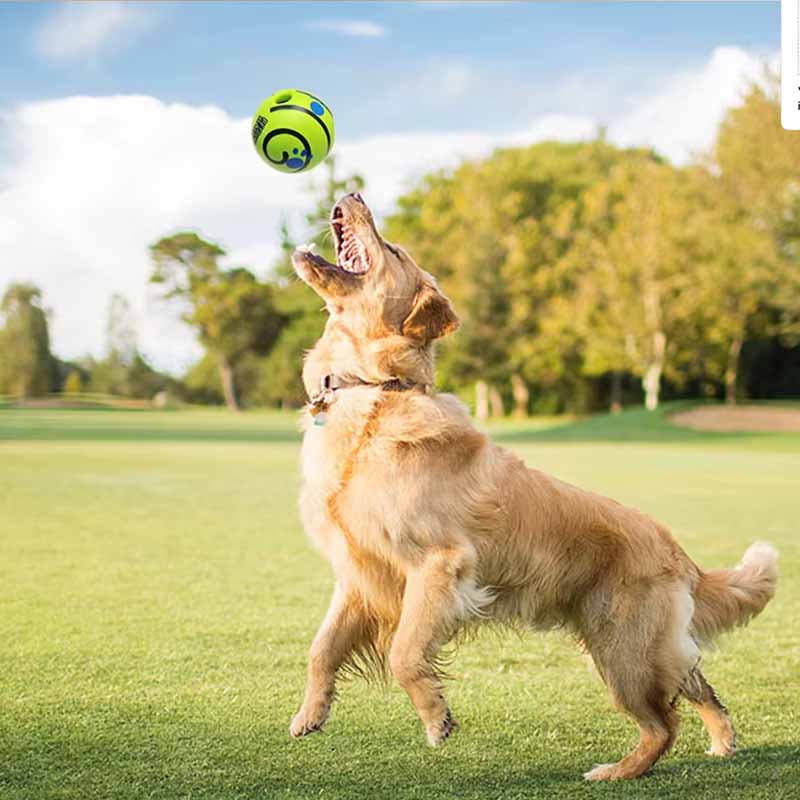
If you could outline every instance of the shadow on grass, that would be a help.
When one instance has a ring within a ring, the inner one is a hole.
[[[559,749],[546,764],[531,762],[521,765],[502,756],[484,758],[473,748],[431,752],[420,742],[417,748],[390,734],[363,737],[318,735],[314,741],[289,741],[285,731],[251,724],[234,734],[207,721],[166,719],[155,710],[151,722],[109,708],[99,726],[81,718],[53,729],[42,722],[23,731],[0,728],[3,757],[0,767],[0,798],[131,800],[146,797],[213,799],[264,798],[271,800],[303,800],[319,797],[341,800],[415,800],[507,798],[672,797],[719,800],[734,791],[737,798],[796,798],[796,767],[800,754],[799,745],[781,745],[744,749],[733,759],[722,760],[699,756],[663,759],[647,777],[634,781],[610,784],[586,783],[580,773],[591,766],[582,747],[569,754]]]

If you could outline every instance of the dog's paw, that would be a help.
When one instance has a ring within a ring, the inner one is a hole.
[[[615,780],[619,778],[617,764],[611,763],[613,764],[606,764],[598,765],[588,772],[584,773],[583,777],[588,781],[602,781]]]
[[[452,718],[451,712],[448,708],[445,715],[441,721],[434,723],[428,725],[426,731],[428,740],[431,746],[436,747],[442,744],[448,737],[458,726],[458,722]]]
[[[321,706],[316,709],[306,709],[305,706],[293,717],[288,731],[293,738],[298,738],[321,730],[329,714],[330,707]]]
[[[733,756],[737,751],[737,749],[734,742],[714,742],[709,749],[705,751],[706,755],[723,758]]]

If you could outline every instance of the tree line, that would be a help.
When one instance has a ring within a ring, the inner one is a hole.
[[[755,397],[800,395],[800,141],[780,128],[777,83],[752,87],[740,105],[726,113],[711,151],[680,168],[647,149],[615,147],[600,133],[594,141],[581,143],[548,142],[505,150],[426,176],[400,199],[383,225],[388,238],[407,246],[422,267],[434,273],[462,316],[462,329],[440,345],[440,384],[472,402],[478,416],[590,410],[639,401],[654,409],[664,396]],[[107,358],[64,367],[50,357],[45,315],[35,286],[11,286],[1,307],[5,326],[0,333],[0,393],[27,394],[64,386],[71,372],[81,384],[134,395],[166,389],[191,402],[294,407],[306,400],[299,375],[302,356],[320,334],[324,320],[317,297],[293,276],[289,259],[295,243],[285,223],[281,229],[282,256],[264,281],[246,266],[224,267],[223,247],[190,231],[165,237],[151,246],[152,278],[167,299],[179,300],[206,353],[179,381],[154,372],[111,320],[125,320],[124,308],[111,309]],[[324,186],[305,223],[322,254],[333,256],[326,221],[331,206],[340,193],[364,188],[360,176],[337,179],[334,161],[329,158]]]
[[[132,313],[128,301],[120,295],[112,295],[107,314],[105,355],[99,358],[91,356],[72,361],[60,359],[51,352],[48,318],[40,289],[30,283],[18,282],[8,286],[0,302],[0,394],[18,398],[40,397],[59,392],[69,395],[88,393],[147,399],[151,399],[160,392],[171,391],[180,392],[180,381],[152,368],[138,349]]]

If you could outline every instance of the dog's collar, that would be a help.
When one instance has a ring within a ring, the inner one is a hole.
[[[357,387],[376,387],[386,391],[403,391],[420,390],[427,393],[430,386],[413,381],[405,381],[399,378],[395,378],[382,382],[371,382],[358,379],[348,379],[338,375],[331,373],[324,376],[320,383],[320,391],[310,399],[309,410],[313,417],[326,411],[335,399],[335,393],[340,390]]]

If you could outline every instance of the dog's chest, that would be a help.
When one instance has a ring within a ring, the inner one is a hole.
[[[305,492],[320,497],[324,497],[334,491],[341,479],[341,453],[335,438],[325,426],[310,425],[304,435],[301,453],[301,470]]]
[[[348,415],[341,414],[341,409],[334,409],[326,414],[325,425],[314,424],[314,419],[309,415],[304,422],[305,430],[301,453],[302,487],[300,497],[300,508],[306,533],[322,551],[330,556],[339,543],[331,540],[340,538],[331,514],[331,503],[348,483],[348,466],[352,461],[354,452],[358,445],[360,427],[347,424]]]
[[[328,558],[335,562],[340,555],[371,557],[392,558],[395,544],[388,532],[397,516],[396,504],[387,495],[387,464],[385,458],[375,456],[380,450],[372,431],[368,431],[368,414],[360,413],[353,425],[347,422],[354,419],[350,414],[330,413],[324,426],[314,425],[307,419],[301,457],[303,481],[300,498],[300,509],[307,535]]]

